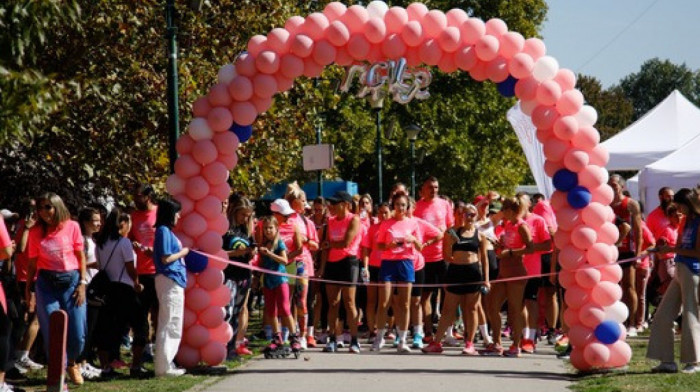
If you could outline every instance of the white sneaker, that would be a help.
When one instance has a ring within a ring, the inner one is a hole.
[[[677,364],[674,362],[661,362],[660,364],[655,367],[651,369],[652,373],[677,373],[678,371]]]
[[[444,341],[444,345],[446,346],[455,347],[460,347],[462,344],[459,342],[460,341],[453,336],[449,335],[445,337]]]
[[[22,367],[29,370],[39,370],[44,368],[44,366],[40,364],[35,362],[32,360],[27,356],[19,360],[15,363]]]
[[[406,342],[399,342],[397,349],[397,352],[403,354],[407,354],[412,352],[411,348],[409,346]]]
[[[700,372],[700,366],[697,365],[699,364],[693,363],[687,363],[682,370],[683,373],[687,374],[691,374]]]
[[[638,336],[638,332],[636,328],[634,327],[630,327],[627,332],[627,336],[630,337],[636,337]]]
[[[164,374],[164,376],[169,377],[178,377],[183,375],[186,373],[186,369],[174,368],[169,370]]]
[[[9,384],[2,382],[4,383],[0,384],[0,392],[13,392],[13,387]]]
[[[94,367],[90,364],[89,363],[85,363],[81,365],[81,375],[82,375],[84,379],[92,380],[97,379],[101,377],[101,370]]]
[[[307,342],[305,336],[304,338],[300,338],[299,341],[300,345],[302,350],[307,350],[308,346],[307,347]]]
[[[382,337],[377,336],[374,340],[374,341],[371,347],[370,351],[375,351],[379,352],[384,347],[385,343],[385,339]]]

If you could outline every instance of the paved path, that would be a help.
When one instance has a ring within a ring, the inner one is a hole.
[[[379,390],[390,392],[461,390],[524,392],[568,391],[567,387],[571,384],[567,370],[563,362],[555,357],[552,347],[541,343],[537,354],[524,356],[518,359],[499,357],[467,357],[459,355],[461,348],[449,348],[441,355],[425,355],[415,351],[411,354],[398,355],[393,349],[385,348],[380,354],[364,350],[361,355],[350,355],[345,348],[335,354],[322,353],[319,349],[312,349],[303,353],[299,359],[265,359],[261,356],[252,359],[244,366],[219,382],[203,390],[209,392],[262,391],[309,392],[321,391],[348,392]]]

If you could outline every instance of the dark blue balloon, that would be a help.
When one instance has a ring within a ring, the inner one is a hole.
[[[620,324],[614,321],[606,320],[602,322],[595,328],[594,333],[595,337],[602,343],[606,344],[610,344],[614,343],[619,339],[621,335],[621,331]]]
[[[578,175],[575,173],[566,169],[559,169],[553,177],[553,184],[556,189],[560,191],[566,192],[572,189],[578,185]]]
[[[497,84],[497,89],[501,95],[507,97],[511,97],[515,96],[515,84],[519,80],[509,75],[507,79]]]
[[[245,142],[251,138],[252,134],[252,125],[242,126],[235,123],[234,123],[230,129],[228,130],[230,131],[237,135],[238,138],[241,143]]]
[[[189,252],[185,257],[185,262],[187,270],[193,273],[199,273],[206,269],[208,264],[208,258],[200,253],[194,252]]]
[[[576,186],[569,191],[567,195],[567,200],[570,206],[575,209],[583,209],[591,202],[592,196],[590,192],[587,188],[580,186]]]

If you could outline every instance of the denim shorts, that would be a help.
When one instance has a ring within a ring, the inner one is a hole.
[[[382,260],[379,280],[382,282],[408,282],[413,283],[415,280],[415,272],[413,264],[413,260],[407,259],[401,260]]]

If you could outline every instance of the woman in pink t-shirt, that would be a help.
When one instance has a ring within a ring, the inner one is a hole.
[[[504,223],[504,231],[499,242],[500,262],[498,279],[521,278],[493,284],[491,288],[488,314],[492,329],[493,342],[484,352],[491,354],[519,357],[522,331],[524,325],[523,312],[523,301],[527,272],[523,263],[523,256],[531,252],[534,247],[530,230],[522,218],[527,210],[527,201],[522,197],[512,197],[504,200],[502,208]],[[500,310],[506,299],[508,303],[508,320],[512,323],[513,331],[513,345],[504,353],[501,344],[501,323]]]
[[[377,246],[377,234],[381,223],[390,218],[391,214],[389,203],[383,203],[379,206],[378,213],[378,217],[379,222],[371,225],[368,230],[367,234],[363,239],[361,243],[363,254],[363,269],[368,272],[369,282],[374,283],[378,283],[381,263],[381,252]],[[367,322],[370,332],[370,343],[372,343],[377,333],[376,316],[378,293],[378,286],[374,285],[367,285],[367,302],[365,311],[367,316]]]
[[[67,373],[72,382],[79,385],[84,382],[79,368],[75,362],[83,348],[86,322],[86,260],[84,252],[84,240],[77,222],[70,220],[70,213],[60,197],[54,193],[47,193],[36,199],[39,220],[29,233],[28,249],[27,282],[33,282],[36,273],[36,309],[44,342],[49,342],[49,315],[56,310],[64,310],[68,316],[68,339],[66,349],[68,361]],[[31,308],[31,284],[27,284],[25,292],[25,296]],[[47,351],[50,346],[46,344]]]
[[[660,298],[654,304],[658,306],[658,303],[675,276],[676,268],[674,259],[675,253],[656,253],[656,259],[657,261],[653,267],[656,272],[655,276],[658,280],[658,285],[657,294]],[[670,223],[661,231],[659,236],[656,240],[657,246],[662,246],[667,245],[672,248],[677,245],[679,230],[681,226],[681,222],[683,215],[676,204],[672,203],[667,207],[665,213]]]
[[[378,335],[374,342],[372,349],[378,351],[383,347],[386,328],[387,311],[393,290],[392,283],[402,283],[396,289],[398,293],[395,312],[399,334],[398,352],[407,353],[411,351],[406,341],[409,320],[410,296],[412,285],[415,279],[414,261],[416,248],[419,252],[422,248],[422,237],[418,223],[408,216],[409,200],[405,194],[397,194],[392,199],[394,210],[394,217],[383,222],[378,230],[377,239],[377,248],[382,251],[382,259],[379,280],[385,284],[379,291],[379,304],[376,318],[379,329]]]

